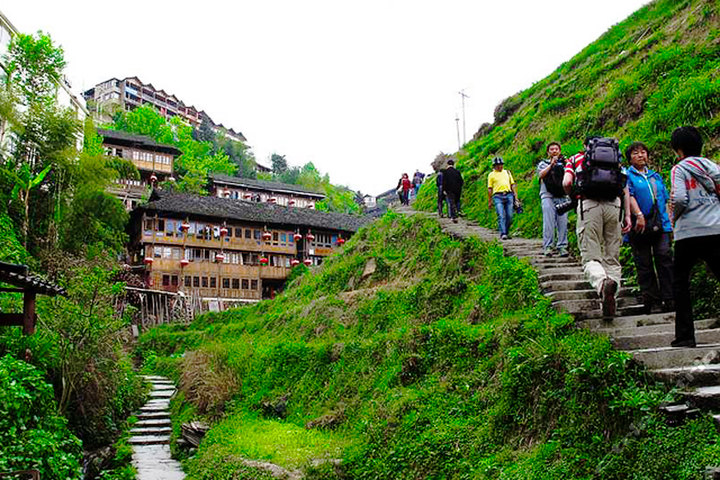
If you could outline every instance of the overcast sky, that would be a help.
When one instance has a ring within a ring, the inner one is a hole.
[[[402,172],[429,171],[432,159],[439,151],[457,151],[456,115],[460,117],[460,135],[463,139],[460,89],[470,97],[465,100],[466,138],[470,139],[482,122],[491,121],[494,107],[503,99],[539,81],[612,26],[642,6],[647,0],[473,0],[368,0],[349,2],[340,0],[174,1],[57,1],[3,0],[0,9],[21,32],[44,31],[63,47],[68,65],[66,72],[77,93],[111,77],[135,76],[207,112],[214,121],[243,132],[259,161],[268,165],[271,152],[284,154],[291,166],[311,161],[334,182],[374,195],[393,187]]]

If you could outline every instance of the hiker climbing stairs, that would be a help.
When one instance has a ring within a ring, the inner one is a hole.
[[[712,412],[720,412],[720,319],[704,319],[695,321],[697,348],[672,348],[669,343],[674,339],[674,312],[644,314],[642,305],[630,289],[622,287],[618,293],[616,316],[610,319],[603,318],[599,296],[585,279],[582,266],[578,260],[571,257],[547,257],[543,255],[542,241],[538,239],[513,238],[501,241],[506,255],[511,255],[528,260],[537,270],[540,286],[545,295],[551,298],[554,307],[572,314],[576,320],[578,326],[608,336],[615,347],[632,355],[634,359],[648,367],[658,380],[674,385],[678,388],[686,404],[669,410],[670,414],[688,414],[698,408]],[[475,236],[486,241],[500,240],[497,232],[480,226],[473,222],[464,220],[454,223],[448,219],[438,218],[443,230],[450,235],[461,238]],[[397,210],[404,214],[420,214],[437,217],[437,215],[425,212],[417,212],[405,207]],[[714,415],[716,422],[720,426],[720,415]]]
[[[171,459],[170,446],[171,423],[169,409],[170,399],[176,390],[173,382],[165,377],[157,376],[144,376],[144,379],[150,383],[152,387],[149,400],[136,414],[138,421],[131,430],[132,435],[129,441],[133,448],[132,462],[138,473],[137,480],[181,480],[186,477],[178,461]]]

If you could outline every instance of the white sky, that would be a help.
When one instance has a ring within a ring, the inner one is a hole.
[[[332,182],[375,195],[393,187],[402,172],[430,171],[429,164],[439,151],[457,151],[456,115],[462,119],[459,90],[466,91],[466,136],[468,141],[483,122],[492,120],[493,108],[503,99],[537,82],[612,26],[642,6],[648,0],[442,0],[367,0],[352,2],[339,0],[173,1],[3,0],[0,9],[21,32],[45,31],[64,48],[68,65],[66,72],[77,93],[111,77],[135,76],[205,111],[217,122],[243,132],[259,161],[268,165],[271,152],[284,154],[292,166],[312,161],[321,172],[329,173]]]

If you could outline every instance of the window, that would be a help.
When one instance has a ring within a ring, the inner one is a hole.
[[[175,287],[179,286],[178,285],[178,276],[176,275],[172,275],[171,278],[171,285]]]
[[[245,290],[249,289],[249,280],[247,279],[242,279],[242,289]]]
[[[165,220],[163,219],[158,219],[158,224],[157,228],[158,232],[160,232],[164,231],[165,227]]]
[[[165,234],[170,237],[174,236],[175,230],[174,232],[175,226],[175,221],[173,220],[167,220],[165,224]]]
[[[163,258],[167,259],[171,259],[172,257],[172,248],[170,247],[164,247],[163,250]]]
[[[279,237],[279,233],[277,232],[273,232],[272,235],[272,244],[274,245],[278,245]]]
[[[203,223],[198,222],[196,225],[197,238],[200,239],[204,238],[204,234],[205,224]]]
[[[200,277],[198,276],[194,276],[193,279],[193,286],[197,288],[201,287],[200,286]]]
[[[163,275],[162,278],[162,286],[169,286],[170,284],[170,276],[168,275]]]
[[[240,254],[238,253],[232,253],[231,256],[231,263],[235,264],[239,264],[240,262]]]
[[[205,249],[203,250],[204,254],[204,260],[207,261],[212,261],[211,256],[211,250],[207,249]]]
[[[222,279],[222,288],[227,289],[231,288],[230,287],[230,279],[225,277],[223,278]]]
[[[191,286],[191,277],[189,276],[185,276],[184,285],[184,286],[189,287]]]
[[[292,232],[288,232],[288,244],[290,245],[294,245],[294,233]]]
[[[154,229],[153,220],[152,218],[146,218],[144,222],[144,229],[146,234],[150,234],[153,229]]]
[[[240,289],[240,282],[238,278],[233,278],[232,281],[232,288],[238,290],[236,289]]]
[[[245,234],[244,238],[249,239],[251,239],[252,235],[251,233],[251,229],[245,229]]]
[[[283,247],[284,246],[287,244],[287,234],[285,233],[281,233],[280,236],[280,243]]]
[[[216,277],[210,277],[210,288],[216,288],[217,286],[217,281]]]
[[[259,230],[254,230],[254,237],[257,242],[258,245],[260,245],[262,236],[262,232]]]
[[[208,282],[208,277],[203,276],[201,279],[201,284],[203,288],[208,288],[209,283]]]
[[[254,279],[252,280],[251,281],[251,290],[257,290],[258,288],[258,280]]]
[[[238,227],[237,227],[233,230],[235,230],[235,237],[238,238],[242,238],[242,228]]]
[[[162,258],[162,247],[154,247],[154,257],[157,258]]]
[[[232,237],[233,235],[233,229],[231,228],[227,228],[227,235],[228,239]]]
[[[178,260],[181,258],[182,250],[179,248],[173,248],[172,251],[172,257],[174,260]]]

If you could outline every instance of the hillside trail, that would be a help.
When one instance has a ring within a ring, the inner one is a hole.
[[[144,376],[143,378],[152,385],[149,401],[135,414],[139,420],[131,430],[132,437],[128,440],[133,449],[132,462],[137,471],[136,480],[182,480],[186,477],[179,462],[171,458],[170,445],[171,423],[169,409],[170,399],[176,390],[172,381],[165,377],[157,376]]]
[[[541,239],[514,238],[501,241],[497,232],[460,218],[456,224],[447,218],[439,218],[436,213],[415,211],[408,207],[399,207],[395,211],[407,215],[424,215],[438,220],[444,232],[458,238],[477,237],[485,241],[500,241],[506,255],[528,260],[537,271],[540,288],[546,296],[550,297],[556,309],[570,313],[575,317],[577,326],[609,336],[615,348],[625,351],[647,367],[655,377],[664,382],[675,385],[681,393],[682,402],[662,408],[669,418],[678,420],[702,410],[711,413],[716,423],[720,425],[720,346],[720,321],[714,318],[695,321],[697,348],[673,348],[669,346],[674,337],[674,312],[666,313],[642,314],[642,305],[628,288],[621,288],[618,295],[617,314],[613,319],[603,319],[599,296],[585,279],[581,263],[573,257],[544,257]]]

